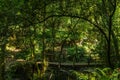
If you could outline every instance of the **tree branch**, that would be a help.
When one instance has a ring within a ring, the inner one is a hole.
[[[103,30],[103,29],[98,26],[98,25],[94,23],[90,20],[84,17],[79,16],[75,15],[67,15],[63,14],[59,15],[52,15],[48,16],[44,19],[38,22],[41,23],[47,20],[52,17],[68,17],[81,19],[86,21],[93,25],[95,26],[93,27],[96,27],[104,36],[107,41],[108,41],[107,35],[106,34]]]

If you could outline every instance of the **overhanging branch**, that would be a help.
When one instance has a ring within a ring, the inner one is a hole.
[[[84,17],[73,15],[67,15],[64,14],[60,15],[51,15],[47,17],[40,21],[38,22],[41,23],[49,19],[49,18],[56,17],[67,17],[76,18],[84,20],[88,22],[98,29],[104,36],[107,41],[108,41],[107,35],[106,34],[103,30],[103,29],[99,27],[100,26],[94,23],[90,20]]]

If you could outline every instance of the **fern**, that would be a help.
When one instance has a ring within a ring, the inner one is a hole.
[[[74,79],[75,80],[88,80],[88,76],[85,74],[72,70],[68,71],[70,72],[70,77]]]
[[[97,80],[120,80],[119,78],[120,74],[120,71],[119,73],[117,69],[116,69],[112,71],[110,68],[103,68],[105,69],[95,68],[97,69],[93,72],[92,73]]]

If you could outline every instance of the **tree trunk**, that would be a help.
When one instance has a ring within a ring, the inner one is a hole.
[[[112,16],[109,17],[108,28],[109,26],[108,31],[108,46],[107,55],[108,65],[111,69],[112,68],[114,67],[111,62],[111,37],[112,33],[111,35],[112,31]]]
[[[5,57],[5,44],[1,46],[0,61],[0,80],[5,80],[5,76],[4,78],[5,72],[5,65],[4,61]]]

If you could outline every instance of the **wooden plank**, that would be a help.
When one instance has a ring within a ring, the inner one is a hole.
[[[57,66],[66,67],[96,67],[99,66],[97,67],[102,66],[104,65],[101,63],[88,63],[90,64],[86,63],[69,63],[63,62],[65,63],[53,62],[48,62],[48,64],[51,68],[51,66],[54,67],[59,67]],[[36,62],[40,65],[42,62]]]
[[[48,62],[48,67],[59,67],[72,68],[79,68],[83,67],[81,68],[88,67],[101,67],[105,65],[106,64],[100,63],[88,63],[90,64],[86,63],[82,63],[78,62],[79,63],[74,63],[70,62],[72,63],[68,62],[70,63],[66,62],[61,62],[63,63],[55,62]],[[34,63],[32,64],[36,63],[40,66],[41,66],[43,62],[38,62],[26,61],[21,61],[17,60],[16,62],[24,63],[25,62],[25,63],[30,62]]]

